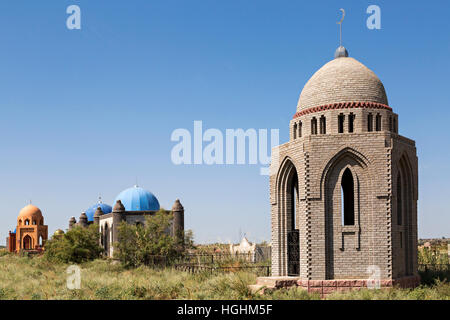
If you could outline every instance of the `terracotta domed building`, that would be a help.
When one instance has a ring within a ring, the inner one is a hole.
[[[48,239],[48,226],[44,225],[44,218],[40,209],[32,204],[29,204],[20,211],[17,220],[17,226],[14,232],[9,232],[9,236],[7,240],[8,248],[10,252],[18,252],[23,251],[38,250],[42,248],[43,244]]]

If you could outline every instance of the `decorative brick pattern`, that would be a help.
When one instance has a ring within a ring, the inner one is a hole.
[[[340,109],[359,108],[382,109],[389,110],[387,111],[392,111],[392,108],[386,105],[380,103],[368,102],[344,102],[342,103],[336,103],[325,105],[309,108],[301,111],[294,114],[293,119],[300,117],[307,114],[323,111],[335,109]]]

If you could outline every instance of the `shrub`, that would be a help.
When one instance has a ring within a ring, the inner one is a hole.
[[[7,251],[8,250],[3,248],[1,249],[0,250],[0,257],[5,256],[11,254]]]
[[[118,229],[118,242],[114,244],[114,257],[120,260],[123,265],[129,267],[134,267],[142,265],[165,265],[181,254],[182,248],[168,232],[171,225],[171,217],[161,210],[151,217],[146,217],[146,221],[144,225],[132,225],[122,222]],[[187,237],[188,244],[191,245],[191,232]]]
[[[85,228],[76,226],[61,237],[54,237],[45,244],[45,257],[50,261],[69,263],[80,263],[99,258],[104,249],[99,244],[100,235],[97,224],[93,224]]]
[[[419,264],[436,264],[445,265],[449,263],[449,259],[448,254],[444,249],[444,251],[437,248],[432,249],[428,248],[424,247],[426,248],[419,248],[418,253],[418,260]]]

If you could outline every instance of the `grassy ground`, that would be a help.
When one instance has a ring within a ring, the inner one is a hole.
[[[318,295],[309,295],[302,289],[279,290],[271,294],[262,296],[251,294],[247,285],[256,283],[256,274],[245,272],[213,275],[206,273],[195,275],[168,269],[159,271],[144,267],[128,270],[104,260],[98,260],[80,265],[82,270],[81,277],[81,290],[69,290],[66,286],[67,275],[66,270],[69,265],[49,263],[41,257],[27,258],[0,252],[0,299],[86,299],[90,300],[101,299],[319,299]],[[446,282],[439,282],[432,285],[420,287],[413,290],[394,289],[390,290],[364,290],[330,296],[330,298],[335,299],[450,299],[450,284]]]

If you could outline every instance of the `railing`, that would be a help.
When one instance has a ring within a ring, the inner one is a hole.
[[[450,264],[419,264],[418,266],[418,270],[422,272],[433,271],[450,271]]]
[[[226,261],[243,261],[249,263],[253,263],[266,262],[270,260],[270,256],[267,256],[256,253],[238,253],[234,254],[228,253],[222,253],[218,254],[187,254],[178,260],[180,263],[197,264],[214,264]]]
[[[270,276],[270,272],[271,266],[266,265],[262,266],[216,266],[206,265],[184,264],[177,264],[173,266],[177,270],[192,273],[206,272],[215,273],[215,272],[222,273],[243,271],[247,271],[254,272],[262,276]]]

